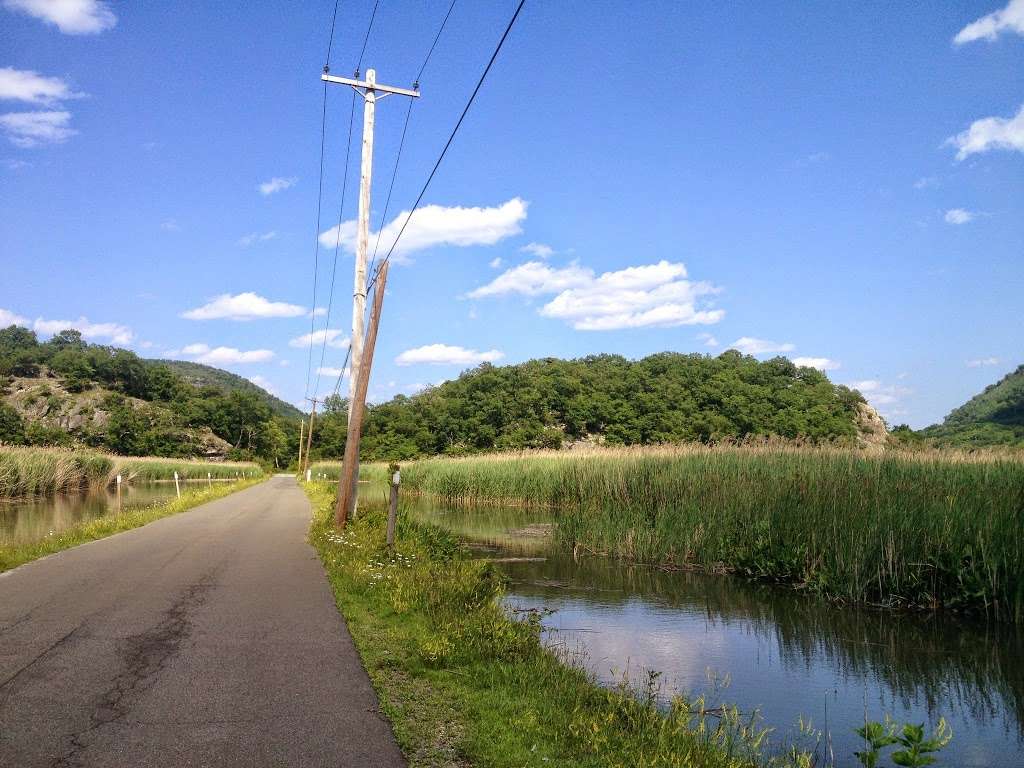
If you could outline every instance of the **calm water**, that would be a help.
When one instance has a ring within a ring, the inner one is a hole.
[[[552,610],[545,620],[545,641],[581,654],[582,661],[603,683],[645,679],[648,670],[660,672],[664,698],[683,692],[737,705],[744,713],[758,709],[779,734],[794,733],[800,715],[830,734],[836,766],[857,766],[853,752],[861,746],[852,730],[863,722],[865,709],[874,720],[888,714],[900,720],[933,724],[943,715],[952,725],[954,740],[942,753],[938,766],[1024,766],[1024,638],[1019,630],[999,625],[835,607],[782,588],[752,584],[735,577],[666,572],[590,557],[575,560],[543,535],[553,520],[535,511],[494,508],[450,510],[422,500],[412,503],[411,513],[459,533],[483,556],[496,559],[511,580],[508,601],[512,607]]]
[[[80,522],[96,519],[117,512],[117,495],[115,490],[101,490],[87,493],[67,494],[10,501],[0,500],[0,545],[11,544],[25,544],[39,541],[52,533],[57,533]],[[124,484],[122,488],[121,501],[123,508],[144,506],[175,496],[175,483],[160,483]]]

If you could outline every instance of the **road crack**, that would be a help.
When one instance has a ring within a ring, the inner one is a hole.
[[[145,632],[125,638],[122,649],[123,671],[114,679],[109,687],[95,698],[88,727],[69,735],[71,748],[52,762],[53,768],[84,765],[80,756],[89,746],[92,736],[97,730],[123,719],[129,713],[134,702],[155,683],[160,674],[177,654],[182,644],[191,634],[193,627],[192,614],[205,602],[214,585],[213,574],[209,574],[185,590],[164,614],[160,622]]]

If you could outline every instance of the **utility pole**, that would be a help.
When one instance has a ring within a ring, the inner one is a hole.
[[[305,475],[309,467],[311,444],[313,432],[316,410],[317,405],[319,401],[316,397],[306,399],[311,401],[312,407],[310,418],[310,423],[307,435],[306,449],[304,459],[304,463],[301,468],[302,474]]]
[[[360,378],[357,389],[350,407],[350,415],[344,456],[339,483],[339,488],[335,511],[335,523],[343,528],[353,514],[357,498],[358,482],[359,447],[365,403],[387,278],[389,263],[384,260],[376,276],[374,298],[362,361],[364,374]]]
[[[360,82],[358,69],[352,79],[330,75],[326,67],[321,81],[350,86],[364,98],[363,136],[362,141],[360,190],[357,229],[357,242],[354,271],[351,349],[350,404],[347,421],[352,424],[353,412],[352,403],[355,399],[362,363],[365,307],[367,294],[367,257],[369,234],[375,110],[377,101],[389,95],[394,94],[416,98],[420,96],[417,82],[412,89],[407,89],[377,84],[375,69],[369,68],[366,72],[366,79]]]
[[[298,445],[298,468],[301,474],[302,470],[303,445],[304,435],[305,419],[300,419],[300,435]]]
[[[326,65],[321,80],[325,82],[350,86],[363,97],[364,107],[359,200],[353,294],[352,327],[350,346],[350,393],[348,415],[348,438],[339,486],[339,494],[336,518],[341,525],[351,517],[355,508],[357,494],[358,460],[359,441],[367,388],[363,379],[368,377],[372,362],[373,344],[369,342],[369,356],[364,354],[364,321],[367,292],[367,270],[369,234],[375,110],[378,101],[392,94],[416,98],[420,97],[418,81],[409,89],[377,84],[375,68],[367,68],[365,80],[360,81],[358,68],[351,79],[330,75]],[[386,278],[387,266],[386,261],[378,278]],[[375,311],[379,314],[379,294],[375,293]],[[382,300],[383,282],[376,286]],[[355,434],[352,448],[354,459],[350,459],[350,445]],[[350,484],[346,487],[346,477],[353,477]],[[372,333],[375,340],[377,330],[374,326]],[[342,497],[346,503],[342,509]]]

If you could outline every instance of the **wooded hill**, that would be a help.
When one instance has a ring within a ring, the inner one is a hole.
[[[958,447],[1011,446],[1024,446],[1024,365],[1022,365],[950,413],[941,424],[931,426],[917,433],[926,439],[942,445]]]
[[[41,343],[32,331],[16,326],[0,329],[0,442],[39,445],[84,445],[122,454],[179,457],[208,455],[261,460],[284,467],[297,450],[297,435],[292,422],[274,413],[276,399],[255,385],[229,386],[238,377],[225,373],[213,383],[196,385],[167,365],[141,359],[128,350],[86,343],[78,331],[66,330]]]
[[[145,365],[161,365],[166,367],[189,383],[198,388],[213,387],[225,392],[240,391],[253,393],[267,404],[275,415],[298,422],[305,415],[298,408],[268,392],[248,379],[228,371],[203,364],[181,360],[153,359],[143,359]]]
[[[485,364],[413,397],[402,396],[370,408],[361,451],[366,458],[387,459],[543,447],[556,448],[583,441],[622,445],[717,440],[769,435],[818,441],[846,440],[853,443],[863,435],[865,418],[874,418],[884,441],[884,426],[858,392],[831,383],[824,374],[814,368],[798,367],[783,356],[763,362],[732,350],[715,357],[696,354],[660,353],[635,361],[614,355],[597,355],[574,360],[548,358],[502,367]],[[338,397],[329,400],[316,432],[317,452],[322,457],[340,457],[344,449],[346,403]]]

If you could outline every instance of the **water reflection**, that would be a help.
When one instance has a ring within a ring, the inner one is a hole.
[[[64,494],[11,501],[0,500],[0,546],[29,544],[83,522],[99,518],[116,512],[118,503],[116,490],[106,489],[77,494]],[[146,506],[174,496],[176,487],[172,483],[123,484],[121,494],[122,508]]]
[[[678,692],[704,693],[738,705],[743,711],[761,710],[771,725],[787,732],[802,714],[830,733],[838,766],[857,765],[852,752],[861,747],[851,729],[863,722],[865,710],[876,719],[887,713],[900,720],[933,723],[942,715],[951,723],[955,739],[943,752],[939,765],[1024,765],[1024,639],[1015,627],[946,617],[913,615],[832,606],[789,590],[728,577],[633,567],[603,558],[573,558],[539,535],[536,523],[551,524],[551,515],[506,508],[445,509],[421,499],[408,507],[413,515],[443,525],[476,544],[482,556],[497,557],[510,582],[508,602],[515,607],[548,609],[546,641],[581,650],[587,666],[602,682],[615,683],[625,675],[640,681],[649,669],[661,672],[666,697]]]

